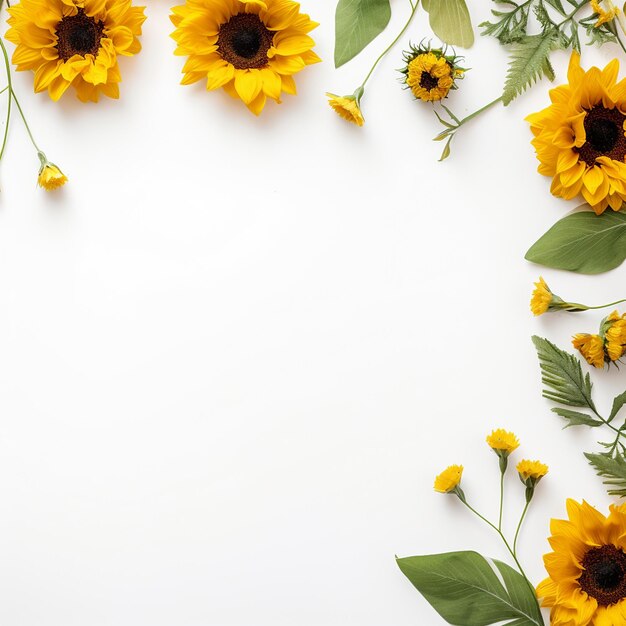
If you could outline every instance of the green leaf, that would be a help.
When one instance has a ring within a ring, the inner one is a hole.
[[[527,36],[512,45],[510,62],[502,98],[505,106],[507,105],[530,86],[546,75],[550,80],[554,80],[554,71],[548,57],[554,46],[558,33],[556,29],[552,29],[540,34]]]
[[[592,399],[592,385],[589,374],[584,375],[579,360],[574,356],[560,349],[548,340],[534,335],[532,339],[538,354],[542,375],[542,381],[546,387],[541,394],[546,398],[564,405],[589,408],[595,412],[595,406]]]
[[[563,269],[586,274],[596,274],[613,269],[621,264],[626,257],[626,213],[608,210],[599,216],[590,211],[585,211],[573,213],[560,220],[529,249],[525,257],[529,261],[557,269]]]
[[[474,42],[474,34],[472,26],[471,19],[465,0],[423,0],[424,9],[428,12],[430,26],[439,39],[445,43],[458,46],[465,48],[470,48]]]
[[[581,425],[584,425],[592,427],[596,427],[601,426],[603,422],[593,418],[587,414],[558,407],[556,407],[551,410],[558,415],[568,420],[568,422],[565,428]]]
[[[492,10],[492,14],[499,19],[494,22],[483,22],[478,26],[483,29],[483,35],[489,35],[495,37],[504,45],[522,40],[526,34],[531,3],[525,2],[519,5],[511,1],[508,5],[513,7],[512,10],[507,12]]]
[[[589,453],[584,454],[594,468],[599,476],[604,477],[603,483],[607,486],[609,495],[622,497],[626,497],[626,459],[618,454],[614,457],[608,453],[593,454]]]
[[[626,403],[626,391],[614,398],[612,409],[609,417],[607,421],[610,423],[617,415],[621,409]]]
[[[390,0],[339,0],[336,11],[335,56],[335,66],[339,67],[358,55],[363,49],[387,27],[391,16]]]
[[[493,564],[476,552],[467,551],[396,559],[400,569],[443,619],[454,626],[485,626],[499,622],[505,626],[543,626],[543,621],[535,595],[526,581],[520,574],[504,563],[493,560]]]

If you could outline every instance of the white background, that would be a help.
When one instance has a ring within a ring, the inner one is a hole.
[[[32,92],[32,74],[18,75],[16,85],[41,144],[70,177],[69,186],[52,196],[35,187],[37,160],[16,117],[0,175],[0,624],[9,626],[402,626],[443,623],[398,571],[393,556],[472,548],[506,560],[498,539],[452,499],[432,492],[433,475],[452,462],[465,464],[464,487],[471,501],[493,518],[497,507],[497,461],[483,440],[492,427],[512,428],[524,443],[513,459],[539,458],[550,465],[521,539],[521,557],[534,581],[541,580],[549,517],[563,517],[565,497],[585,498],[604,510],[609,500],[581,453],[595,448],[595,432],[565,430],[540,395],[539,372],[530,336],[538,332],[566,348],[573,332],[594,332],[603,313],[532,317],[527,306],[533,282],[541,272],[560,296],[593,304],[626,296],[625,268],[593,278],[530,267],[522,258],[530,243],[575,205],[549,196],[549,181],[538,174],[525,116],[548,103],[546,81],[506,109],[496,108],[458,135],[450,161],[437,163],[441,145],[429,141],[439,129],[430,106],[414,102],[398,83],[401,46],[380,65],[362,102],[368,123],[361,130],[342,121],[327,107],[324,92],[350,93],[407,15],[407,6],[395,1],[393,28],[350,65],[335,72],[332,62],[334,1],[302,5],[321,25],[314,33],[323,62],[298,75],[299,96],[268,107],[259,120],[222,92],[179,86],[182,59],[173,56],[168,3],[150,3],[140,56],[122,61],[122,99],[85,106],[69,95],[60,104]],[[505,52],[493,41],[479,38],[465,60],[471,71],[447,104],[465,115],[498,95],[506,69]],[[598,403],[604,410],[625,386],[624,373],[594,373]],[[506,528],[512,531],[522,504],[523,488],[512,471],[508,484]],[[606,63],[617,51],[584,50],[583,64]],[[431,35],[422,14],[409,31],[414,42]],[[564,81],[567,54],[556,55],[557,81]],[[488,5],[472,7],[475,24],[488,17]]]

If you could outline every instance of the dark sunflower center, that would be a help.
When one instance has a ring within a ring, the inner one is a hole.
[[[581,148],[577,149],[581,159],[588,165],[593,165],[598,157],[605,156],[613,160],[624,161],[626,154],[626,139],[623,126],[626,116],[616,108],[608,109],[600,104],[587,111],[583,124],[585,129],[586,141]]]
[[[590,549],[585,555],[582,562],[583,572],[579,579],[580,588],[596,600],[600,606],[607,606],[618,602],[626,598],[626,555],[623,550],[612,545],[605,545],[600,547]]]
[[[257,14],[240,13],[234,16],[220,27],[217,44],[219,54],[237,69],[250,69],[266,67],[268,61],[267,53],[273,42],[273,33],[268,30]]]
[[[75,16],[65,16],[57,25],[56,29],[57,39],[57,50],[60,58],[65,61],[75,55],[84,56],[88,54],[97,55],[103,35],[104,24],[85,14],[84,9],[80,8]]]
[[[438,85],[438,78],[434,77],[427,71],[423,71],[420,78],[420,84],[419,82],[420,87],[426,90],[430,90],[436,88]]]

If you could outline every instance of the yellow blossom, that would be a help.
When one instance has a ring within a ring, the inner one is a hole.
[[[513,451],[519,447],[520,443],[518,439],[514,433],[506,431],[503,429],[497,429],[487,436],[486,441],[489,446],[499,455],[506,456],[510,455]]]
[[[539,282],[534,283],[535,289],[533,292],[530,304],[531,311],[536,316],[542,315],[548,311],[553,298],[553,295],[543,277],[539,277]]]
[[[435,491],[442,493],[449,493],[454,491],[459,486],[464,468],[460,465],[451,465],[436,477],[434,484]]]
[[[591,0],[591,6],[594,12],[599,17],[593,27],[597,28],[603,24],[610,22],[618,16],[620,12],[619,8],[615,7],[611,1],[612,0],[604,0],[608,7],[608,10],[604,9],[601,4],[602,0]]]
[[[604,342],[601,336],[593,334],[580,333],[573,336],[572,345],[577,349],[589,364],[599,369],[603,369],[605,363]]]
[[[517,464],[517,470],[523,483],[527,483],[529,481],[537,482],[548,473],[548,466],[538,461],[532,461],[524,459]]]
[[[47,191],[51,191],[61,187],[67,183],[68,179],[59,168],[60,167],[48,162],[43,164],[39,172],[38,179],[38,184]]]
[[[348,96],[338,96],[331,93],[326,94],[329,99],[328,103],[340,117],[360,127],[364,125],[364,118],[362,114],[358,100],[354,95]]]

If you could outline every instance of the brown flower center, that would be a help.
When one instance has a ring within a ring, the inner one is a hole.
[[[580,159],[592,167],[598,157],[605,156],[611,159],[623,162],[626,155],[626,139],[623,126],[626,116],[616,108],[608,109],[599,104],[588,111],[583,122],[586,135],[586,141],[581,148],[576,149],[580,155]]]
[[[430,90],[438,87],[438,78],[434,77],[427,71],[423,71],[420,78],[420,84],[419,82],[420,87],[426,90],[430,91]]]
[[[234,16],[220,27],[218,38],[218,52],[224,60],[230,63],[237,69],[251,69],[265,67],[268,63],[267,53],[273,44],[273,33],[267,29],[257,14],[240,13]]]
[[[626,555],[623,550],[612,545],[606,545],[590,549],[585,555],[582,562],[583,572],[578,581],[582,590],[595,599],[602,606],[608,606],[616,603],[626,598]]]
[[[94,17],[87,16],[82,8],[79,8],[77,14],[73,16],[66,16],[56,25],[56,32],[58,40],[56,47],[60,58],[65,61],[76,55],[84,56],[90,54],[96,56],[100,48],[100,43],[103,36],[104,23],[96,20]]]

